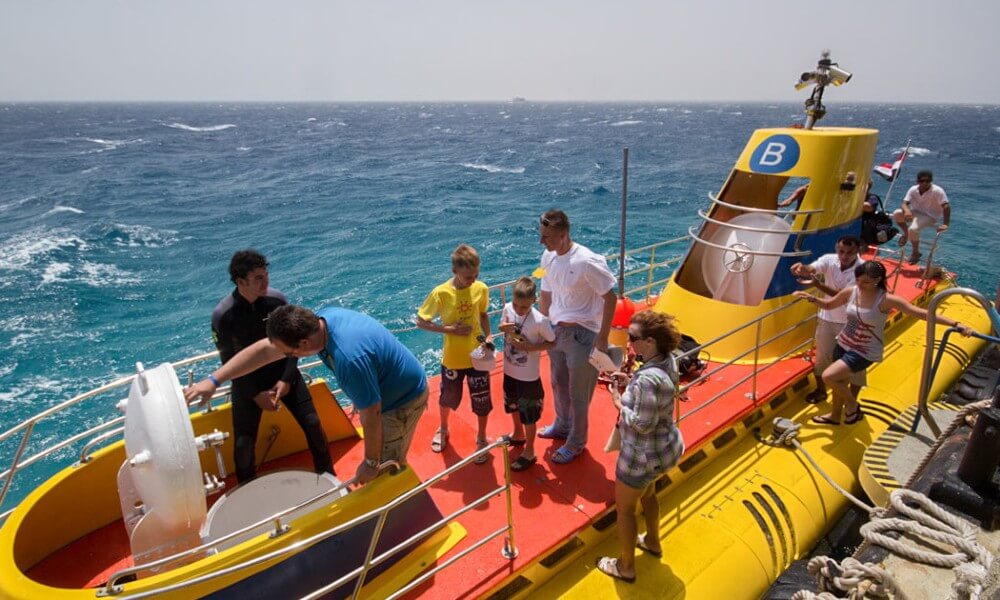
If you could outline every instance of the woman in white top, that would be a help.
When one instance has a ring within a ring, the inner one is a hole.
[[[906,299],[886,291],[886,270],[883,264],[877,261],[870,261],[858,265],[855,269],[856,286],[846,287],[829,299],[822,299],[801,291],[793,292],[796,297],[804,299],[825,309],[831,309],[846,305],[848,321],[837,338],[837,347],[834,351],[834,362],[822,373],[822,379],[833,392],[833,401],[830,413],[813,417],[815,423],[838,425],[842,422],[853,425],[863,417],[860,406],[850,391],[849,384],[852,373],[863,370],[874,363],[882,360],[884,345],[884,328],[887,317],[891,310],[897,310],[921,319],[927,319],[927,310],[910,304]],[[972,329],[940,314],[937,321],[942,324],[956,328],[965,336],[971,335]]]

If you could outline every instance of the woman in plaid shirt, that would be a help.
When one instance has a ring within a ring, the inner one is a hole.
[[[621,438],[621,448],[616,467],[616,486],[617,529],[622,546],[621,558],[601,557],[596,565],[602,572],[628,582],[635,581],[635,547],[657,557],[662,557],[658,528],[659,507],[652,483],[662,474],[677,463],[685,449],[681,434],[673,420],[677,372],[670,352],[679,345],[680,334],[675,326],[673,317],[649,310],[634,314],[630,325],[628,335],[634,351],[643,364],[634,374],[620,400],[615,396],[614,402],[621,412],[618,425]],[[636,505],[641,502],[648,532],[641,536],[637,535]]]

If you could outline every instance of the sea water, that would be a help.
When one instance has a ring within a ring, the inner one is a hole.
[[[136,361],[153,365],[212,350],[209,315],[218,301],[233,289],[226,270],[233,251],[254,246],[270,258],[271,283],[293,302],[316,308],[334,304],[369,313],[393,330],[409,326],[426,292],[450,276],[449,251],[464,241],[482,254],[482,279],[491,284],[530,274],[539,262],[538,215],[555,206],[570,213],[574,239],[603,254],[618,250],[623,147],[630,148],[627,246],[636,247],[685,234],[707,203],[706,193],[719,190],[753,129],[802,122],[801,104],[592,104],[519,102],[456,104],[0,104],[0,431],[73,395],[133,372]],[[930,168],[953,202],[952,224],[936,257],[959,275],[959,283],[991,295],[997,283],[997,202],[1000,186],[1000,106],[836,105],[821,125],[868,126],[881,129],[876,162],[891,162],[912,137],[911,151],[887,208],[896,208],[918,169]],[[38,429],[28,454],[112,412],[106,404],[69,413]],[[440,336],[413,331],[400,336],[432,373],[440,360]],[[0,445],[0,460],[9,461],[16,447],[17,437]],[[878,179],[875,191],[885,196],[887,183]],[[28,489],[18,482],[12,500]]]

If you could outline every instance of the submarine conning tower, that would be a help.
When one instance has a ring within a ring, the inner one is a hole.
[[[690,228],[691,243],[682,262],[655,305],[655,309],[676,316],[680,330],[705,344],[748,323],[755,322],[711,345],[712,360],[727,362],[753,348],[761,340],[756,353],[758,362],[773,361],[808,343],[814,329],[807,323],[784,335],[778,335],[806,318],[816,309],[805,301],[784,310],[777,309],[796,301],[790,294],[801,287],[789,272],[795,262],[809,263],[834,250],[837,238],[846,234],[858,235],[864,199],[878,137],[878,130],[855,128],[785,128],[758,129],[753,133],[719,193],[709,195],[711,206],[698,212],[702,222]],[[805,186],[788,208],[777,205]],[[739,363],[753,363],[752,352],[735,361]]]

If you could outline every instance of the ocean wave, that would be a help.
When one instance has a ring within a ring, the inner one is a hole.
[[[525,167],[520,167],[508,168],[490,164],[466,163],[461,163],[461,166],[466,168],[485,171],[491,173],[521,174],[525,172]]]
[[[30,231],[11,238],[0,244],[0,269],[11,270],[21,270],[30,267],[38,258],[43,257],[54,251],[71,249],[79,251],[85,250],[89,247],[87,242],[63,229],[57,229],[48,231]]]
[[[136,284],[141,281],[140,277],[133,273],[120,268],[113,264],[97,263],[88,261],[84,261],[80,266],[81,272],[77,280],[93,287],[106,287]]]
[[[116,223],[106,232],[106,237],[115,245],[121,247],[144,247],[157,248],[172,245],[181,239],[177,231],[166,229],[157,229],[144,225],[126,224]]]
[[[70,206],[61,206],[57,205],[50,210],[46,212],[42,217],[60,213],[67,213],[82,214],[85,212],[83,210]]]
[[[241,146],[236,148],[237,151],[244,152],[248,151],[252,149],[253,148],[245,146]]]
[[[234,124],[228,124],[230,123],[210,126],[203,126],[201,127],[188,125],[183,123],[176,122],[172,123],[162,123],[167,127],[193,132],[214,132],[238,127]]]
[[[927,156],[933,153],[930,149],[921,147],[910,146],[908,150],[908,156]],[[904,149],[902,147],[895,150],[895,152],[900,152]]]
[[[99,138],[94,138],[84,137],[83,140],[93,143],[101,145],[101,148],[93,149],[83,152],[83,154],[87,154],[102,153],[108,151],[112,151],[124,146],[131,144],[144,142],[143,138],[139,138],[127,140],[107,140]]]
[[[42,276],[42,285],[45,285],[64,280],[62,276],[68,273],[72,270],[72,265],[64,262],[53,262],[46,266]]]
[[[545,144],[548,145],[552,145],[569,142],[569,140],[565,138],[557,138],[555,139],[546,141]]]
[[[317,118],[313,117],[310,117],[306,119],[306,122],[313,122],[317,121]]]
[[[61,395],[69,388],[69,382],[50,379],[44,376],[32,377],[30,384],[19,384],[14,386],[8,391],[0,392],[0,404],[34,404],[39,398],[41,393],[47,396],[52,395]],[[33,438],[34,443],[39,441]]]

